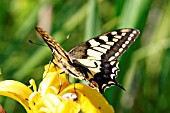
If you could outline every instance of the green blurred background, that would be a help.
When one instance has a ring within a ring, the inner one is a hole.
[[[37,81],[41,81],[44,69],[44,65],[49,63],[52,57],[50,49],[48,47],[38,46],[27,41],[31,40],[37,43],[45,44],[41,38],[36,33],[34,26],[40,26],[50,33],[64,49],[68,51],[79,43],[89,39],[90,38],[109,31],[120,28],[129,27],[138,29],[142,32],[133,45],[128,50],[125,54],[121,56],[119,66],[121,71],[117,74],[119,75],[117,79],[124,87],[127,91],[124,91],[116,87],[112,87],[106,90],[104,95],[110,104],[112,104],[116,112],[117,113],[168,113],[170,109],[170,51],[170,0],[0,0],[0,67],[1,71],[0,80],[12,79],[22,82],[28,85],[29,83],[29,79],[33,78]],[[24,108],[14,100],[0,96],[0,102],[8,113],[20,112],[21,113],[25,112]],[[62,44],[66,39],[66,38],[70,33],[72,37]]]

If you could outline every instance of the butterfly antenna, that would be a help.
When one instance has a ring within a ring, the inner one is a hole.
[[[61,44],[62,45],[71,37],[70,33],[66,38]]]
[[[34,42],[31,40],[28,41],[31,43],[37,45],[48,47],[45,45]]]

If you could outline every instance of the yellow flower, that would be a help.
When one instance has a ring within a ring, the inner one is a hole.
[[[66,78],[66,74],[60,74],[60,70],[58,69],[51,63],[50,66],[48,65],[45,66],[45,70],[44,74],[43,79],[38,88],[38,90],[34,80],[32,78],[30,81],[31,86],[26,86],[26,85],[20,82],[12,80],[8,80],[2,81],[0,83],[0,95],[7,96],[16,100],[23,105],[27,112],[30,113],[80,113],[78,112],[87,113],[114,113],[114,110],[111,105],[109,105],[105,99],[98,91],[87,86],[79,83],[71,84],[69,82]]]

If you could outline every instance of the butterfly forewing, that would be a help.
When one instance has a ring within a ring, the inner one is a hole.
[[[36,29],[39,34],[47,44],[50,48],[52,51],[53,58],[52,62],[64,72],[61,73],[64,73],[72,75],[75,77],[76,77],[82,80],[86,80],[85,79],[82,73],[76,70],[76,68],[72,66],[72,61],[69,56],[67,52],[51,37],[48,33],[41,28],[39,27],[34,28]]]
[[[135,40],[139,34],[139,31],[135,29],[125,28],[123,29],[121,29],[106,33],[101,35],[97,37],[95,37],[81,44],[80,44],[74,48],[69,51],[70,56],[72,56],[72,58],[86,59],[90,59],[95,58],[105,60],[109,60],[109,58],[113,59],[117,59],[129,46]]]
[[[91,87],[96,88],[102,93],[103,93],[105,89],[113,85],[120,86],[118,87],[124,88],[116,81],[117,71],[119,70],[118,65],[118,57],[123,54],[136,38],[139,34],[139,31],[135,29],[126,28],[117,30],[103,34],[97,37],[91,39],[85,42],[80,44],[71,50],[67,53],[51,36],[40,28],[36,26],[36,29],[41,36],[50,48],[51,48],[56,65],[63,70],[64,70],[65,73],[70,74],[82,80],[82,79],[87,81]]]
[[[123,54],[123,52],[127,50],[128,47],[132,44],[139,34],[139,31],[135,29],[125,28],[123,29],[121,29],[106,33],[99,36],[91,39],[77,46],[70,51],[69,54],[73,59],[76,58],[75,60],[79,62],[83,65],[90,70],[91,73],[88,73],[88,80],[91,82],[96,82],[101,93],[102,92],[106,89],[105,88],[112,86],[110,85],[115,85],[120,87],[123,88],[123,87],[119,85],[116,81],[117,71],[119,70],[118,65],[118,57]]]

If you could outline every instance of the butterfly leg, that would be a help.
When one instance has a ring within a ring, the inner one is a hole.
[[[59,79],[60,83],[59,90],[57,94],[57,96],[60,92],[62,87],[62,80]],[[60,78],[60,77],[59,76],[59,78]]]
[[[43,79],[44,79],[49,71],[51,63],[52,63],[51,60],[50,60],[48,68],[46,73],[43,77]]]

